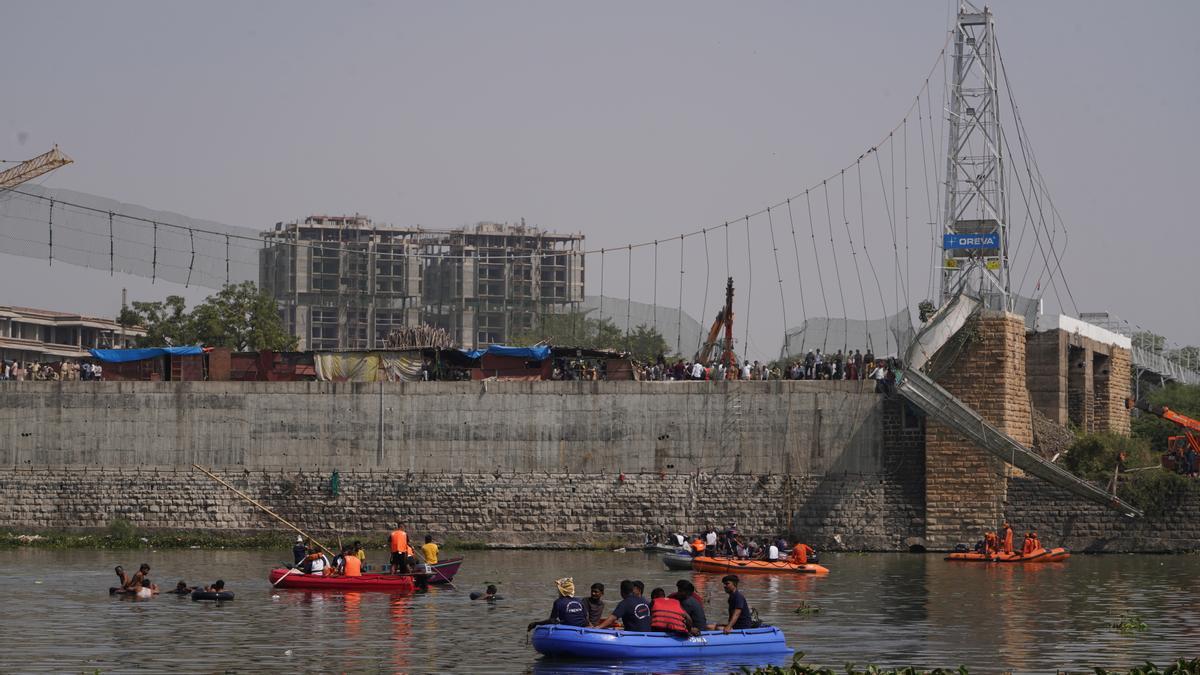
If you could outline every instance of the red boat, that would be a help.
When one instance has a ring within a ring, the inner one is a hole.
[[[368,591],[385,592],[413,592],[417,586],[412,575],[372,574],[364,574],[358,577],[312,575],[294,572],[284,568],[271,569],[269,580],[276,588],[312,590]]]

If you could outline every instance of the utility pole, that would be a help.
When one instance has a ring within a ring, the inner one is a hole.
[[[958,13],[955,28],[952,73],[949,85],[949,131],[947,147],[942,257],[936,264],[940,279],[940,304],[947,302],[961,287],[980,296],[987,307],[1010,310],[1007,204],[1002,132],[999,116],[1000,107],[994,17],[987,6],[981,11],[964,1]]]

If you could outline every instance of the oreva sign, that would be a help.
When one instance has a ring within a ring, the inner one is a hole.
[[[999,232],[987,233],[949,234],[944,234],[943,248],[947,250],[952,249],[994,249],[999,248]]]

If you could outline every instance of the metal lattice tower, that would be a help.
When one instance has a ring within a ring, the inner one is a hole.
[[[1000,104],[994,17],[987,6],[981,11],[965,2],[960,8],[955,26],[952,72],[948,88],[948,137],[942,248],[943,256],[939,264],[941,305],[963,286],[981,296],[989,307],[1008,309],[1010,292],[1007,247],[1007,205],[1002,134],[999,116]]]

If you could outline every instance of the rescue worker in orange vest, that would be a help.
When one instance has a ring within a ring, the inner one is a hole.
[[[1032,552],[1037,552],[1043,548],[1041,544],[1036,530],[1031,530],[1032,548]]]
[[[802,543],[796,543],[789,557],[790,562],[802,565],[807,564],[808,558],[809,555],[815,553],[815,550],[806,544]]]
[[[361,569],[362,561],[358,556],[354,555],[353,547],[348,547],[343,557],[342,566],[342,575],[348,577],[358,577],[362,574]]]
[[[411,548],[408,541],[408,536],[403,528],[402,523],[398,523],[397,527],[390,535],[390,541],[391,561],[393,573],[398,574],[408,573],[409,569]]]
[[[692,625],[690,617],[677,600],[666,596],[665,591],[661,588],[654,588],[651,593],[651,630],[667,633],[673,636],[687,638]]]
[[[1002,542],[1001,549],[1004,553],[1011,554],[1014,552],[1013,545],[1013,531],[1009,523],[1005,521],[1002,526],[1001,531]]]
[[[1034,549],[1032,536],[1030,532],[1027,532],[1024,539],[1022,550],[1022,555],[1029,555]]]
[[[996,554],[998,550],[998,540],[996,534],[993,532],[986,532],[984,537],[985,545],[985,555],[992,556]]]
[[[704,540],[698,536],[691,542],[692,555],[695,557],[704,555],[706,546]]]

